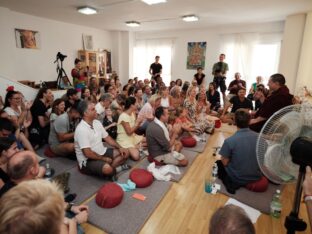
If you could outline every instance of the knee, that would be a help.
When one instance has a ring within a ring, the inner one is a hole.
[[[139,152],[137,149],[134,149],[130,151],[130,156],[134,161],[138,161],[140,159]]]
[[[113,166],[112,168],[109,164],[105,164],[102,169],[103,174],[106,175],[112,175],[114,172]]]

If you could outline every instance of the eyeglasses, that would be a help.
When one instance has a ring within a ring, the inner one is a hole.
[[[16,97],[11,99],[17,100],[21,100],[21,98],[20,97]]]

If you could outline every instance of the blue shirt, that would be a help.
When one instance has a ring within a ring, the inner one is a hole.
[[[256,154],[256,146],[258,134],[252,131],[248,128],[244,128],[238,130],[234,135],[226,139],[223,144],[219,153],[223,157],[229,159],[229,163],[225,168],[226,172],[233,182],[243,185],[247,184],[250,182],[255,181],[260,179],[262,175],[260,169],[258,165]]]

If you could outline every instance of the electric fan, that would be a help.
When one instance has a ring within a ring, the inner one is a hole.
[[[298,219],[298,215],[302,190],[302,183],[304,178],[305,166],[312,164],[312,155],[309,155],[312,149],[312,106],[307,103],[299,105],[293,105],[285,107],[277,112],[266,122],[259,135],[256,148],[257,156],[257,160],[260,168],[264,175],[271,181],[278,184],[284,184],[297,182],[296,195],[293,209],[290,215],[286,217],[285,226],[289,233],[293,233],[297,230],[305,230],[306,226],[305,221]],[[303,143],[308,142],[307,150],[300,149],[300,143],[295,145],[292,143],[298,142],[298,139],[305,139]]]

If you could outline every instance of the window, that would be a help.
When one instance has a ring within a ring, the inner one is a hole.
[[[163,69],[162,70],[162,77],[165,84],[169,85],[171,78],[171,61],[172,55],[173,39],[148,39],[146,40],[137,40],[134,48],[133,57],[133,66],[134,76],[136,76],[140,79],[151,78],[149,71],[150,66],[155,60],[155,56],[160,55],[160,61],[159,61],[162,65]]]

